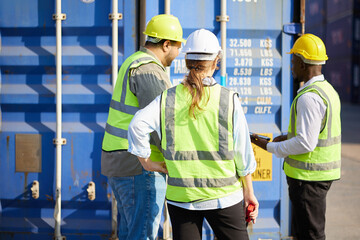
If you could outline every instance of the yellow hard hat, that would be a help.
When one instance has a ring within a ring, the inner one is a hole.
[[[186,41],[182,38],[183,36],[183,31],[179,21],[178,18],[172,15],[164,14],[160,14],[162,15],[157,15],[152,18],[147,25],[145,32],[143,32],[145,35],[156,38],[170,40],[180,42],[184,42]]]
[[[290,54],[298,54],[302,56],[303,60],[307,60],[311,65],[311,63],[316,64],[317,61],[325,63],[324,61],[328,60],[328,56],[326,54],[326,49],[324,44],[322,40],[318,37],[312,34],[305,34],[303,35],[297,39],[289,53]]]

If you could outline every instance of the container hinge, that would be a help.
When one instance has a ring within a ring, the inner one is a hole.
[[[32,184],[32,185],[31,189],[30,189],[32,193],[32,197],[35,199],[38,199],[39,197],[39,182],[36,180],[34,180]]]
[[[94,200],[96,195],[95,192],[95,183],[92,181],[90,181],[88,185],[87,191],[88,193],[88,199],[92,201]]]
[[[123,17],[122,13],[112,14],[111,12],[109,15],[109,19],[112,20],[114,19],[121,20]]]
[[[66,14],[62,13],[58,14],[53,14],[52,16],[53,20],[60,20],[58,19],[62,20],[66,20]]]
[[[58,144],[62,145],[65,145],[66,143],[66,139],[65,138],[61,138],[59,139],[55,138],[54,140],[53,138],[53,144],[56,145],[60,145]]]
[[[287,23],[289,24],[284,24],[283,27],[283,31],[284,33],[292,35],[301,34],[301,24],[299,23]]]
[[[219,15],[221,16],[216,16],[216,21],[219,22],[229,22],[229,16],[227,15],[223,16]]]

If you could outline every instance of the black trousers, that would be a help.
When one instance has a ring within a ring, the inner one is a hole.
[[[326,202],[327,193],[330,188],[333,181],[303,181],[287,177],[287,181],[289,189],[289,195],[292,205],[292,220],[291,224],[292,234],[298,240],[325,240],[325,224]]]
[[[218,240],[247,240],[249,239],[246,227],[245,217],[245,213],[243,205],[243,200],[241,202],[233,206],[224,209],[206,210],[191,210],[185,209],[168,204],[168,208],[172,226],[174,240],[202,240],[202,227],[204,218],[207,220],[215,234]]]

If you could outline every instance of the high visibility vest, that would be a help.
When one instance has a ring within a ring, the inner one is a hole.
[[[290,177],[296,179],[311,181],[325,181],[339,179],[341,174],[340,170],[341,164],[341,129],[340,110],[341,106],[339,96],[332,86],[325,80],[315,82],[304,89],[296,96],[291,107],[290,122],[288,132],[288,139],[296,136],[296,120],[297,116],[296,109],[298,98],[303,94],[309,92],[313,92],[319,95],[323,100],[327,107],[324,126],[319,135],[317,145],[312,152],[296,155],[290,155],[285,158],[284,165],[285,174]]]
[[[165,68],[155,58],[148,54],[141,51],[138,51],[126,59],[120,68],[116,84],[113,93],[109,109],[108,119],[106,124],[102,147],[104,151],[126,150],[129,146],[127,137],[128,127],[134,115],[139,109],[139,105],[137,97],[130,91],[129,82],[129,78],[131,70],[137,68],[142,65],[152,62],[158,64],[165,72]],[[163,161],[163,157],[159,149],[155,146],[151,145],[152,152],[151,159],[155,161]]]
[[[162,149],[168,171],[168,176],[166,196],[168,200],[179,202],[194,202],[220,198],[231,194],[241,189],[241,185],[236,169],[234,161],[233,140],[233,99],[235,93],[217,84],[205,88],[206,95],[201,99],[200,106],[204,109],[197,114],[196,119],[189,117],[189,108],[191,101],[191,96],[186,88],[182,83],[163,92],[161,100],[161,117]]]

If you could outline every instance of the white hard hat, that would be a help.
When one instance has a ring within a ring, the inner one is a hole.
[[[213,33],[208,30],[204,29],[200,29],[191,33],[188,38],[184,47],[183,48],[182,52],[186,53],[185,58],[191,60],[214,60],[222,51],[217,37]]]

